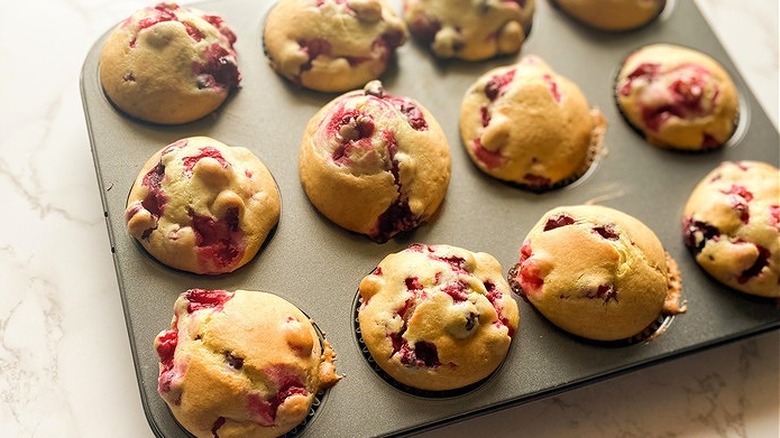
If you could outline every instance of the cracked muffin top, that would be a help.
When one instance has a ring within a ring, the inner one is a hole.
[[[344,94],[328,103],[309,121],[301,142],[299,170],[301,182],[312,204],[325,216],[345,229],[366,235],[376,241],[383,242],[402,232],[408,231],[429,220],[438,209],[445,196],[449,182],[451,163],[449,147],[444,133],[434,118],[422,105],[410,98],[391,95],[385,91],[379,81],[372,81],[363,89]]]
[[[280,213],[280,197],[273,177],[263,163],[248,148],[232,147],[207,137],[189,137],[169,144],[151,156],[141,169],[130,192],[125,213],[127,229],[153,257],[170,267],[200,274],[220,274],[233,271],[253,258],[278,221]]]
[[[102,87],[113,104],[125,113],[142,120],[160,124],[182,124],[202,118],[216,110],[238,86],[241,78],[233,45],[237,38],[221,17],[171,3],[161,3],[139,10],[116,27],[107,38],[101,51],[99,76]]]
[[[681,282],[677,265],[666,252],[654,232],[634,217],[607,207],[581,205],[555,208],[544,214],[527,235],[519,252],[519,261],[509,273],[509,281],[513,288],[520,293],[541,313],[556,326],[577,336],[598,341],[611,341],[627,339],[639,334],[663,314],[675,314],[686,310],[680,299]]]
[[[771,164],[754,161],[727,162],[722,163],[702,179],[692,192],[685,206],[683,217],[683,234],[684,242],[700,266],[717,280],[741,292],[766,297],[780,297],[780,170]]]
[[[294,83],[310,89],[327,92],[341,92],[364,86],[368,82],[381,76],[385,71],[396,50],[406,39],[406,27],[390,5],[384,0],[279,0],[267,17],[263,34],[265,50],[273,69],[282,76]]]
[[[386,256],[369,276],[362,280],[359,287],[361,303],[358,316],[362,337],[376,363],[396,381],[417,389],[437,391],[461,388],[480,381],[488,376],[500,365],[507,353],[519,322],[518,308],[506,281],[499,263],[491,254],[470,251],[453,246],[413,244],[403,251]]]
[[[158,392],[180,424],[196,437],[249,438],[281,436],[295,427],[306,418],[315,396],[320,391],[333,385],[341,378],[335,371],[333,350],[327,341],[320,338],[308,317],[290,302],[270,293],[241,290],[236,291],[192,289],[180,294],[174,305],[174,314],[170,329],[160,332],[153,343],[159,357]]]

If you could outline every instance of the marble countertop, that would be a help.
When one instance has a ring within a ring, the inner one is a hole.
[[[0,375],[0,435],[10,437],[153,437],[142,411],[116,279],[79,94],[79,72],[86,53],[101,33],[136,9],[151,3],[143,0],[42,0],[35,9],[25,2],[6,2],[0,35],[0,193],[5,207],[0,234]],[[424,436],[567,437],[776,437],[780,435],[780,332],[773,332],[697,353],[599,383],[429,432]],[[778,2],[774,0],[696,0],[773,122],[778,125]]]

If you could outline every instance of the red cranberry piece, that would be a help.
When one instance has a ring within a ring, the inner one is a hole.
[[[165,173],[165,167],[162,162],[158,162],[158,164],[153,168],[143,177],[142,181],[142,185],[151,189],[159,189],[161,185],[161,182],[164,177]]]
[[[418,360],[423,362],[426,367],[432,367],[440,365],[436,346],[431,343],[423,341],[416,341],[414,349],[414,354]]]
[[[479,137],[475,137],[472,143],[472,150],[478,160],[491,170],[502,166],[504,162],[504,158],[499,150],[495,151],[488,150],[482,145]]]
[[[369,233],[369,237],[380,243],[385,242],[392,237],[400,233],[411,230],[418,226],[420,222],[420,218],[412,212],[407,200],[403,195],[400,181],[399,164],[395,157],[398,149],[398,145],[391,131],[383,131],[382,135],[386,141],[389,158],[391,164],[390,171],[394,178],[394,183],[397,189],[398,195],[397,199],[378,217],[377,228]]]
[[[598,286],[596,291],[586,294],[585,297],[591,299],[602,299],[606,304],[611,300],[618,301],[618,294],[616,290],[613,285],[609,284],[603,284]]]
[[[451,269],[455,272],[459,272],[466,273],[467,271],[465,267],[465,259],[457,256],[443,257],[439,257],[434,255],[430,255],[432,259],[442,261],[450,265]]]
[[[515,332],[510,324],[508,318],[503,313],[503,309],[499,300],[504,296],[498,289],[495,284],[489,281],[483,283],[487,292],[485,296],[494,308],[498,317],[497,326],[506,326],[508,330],[508,336],[513,337]]]
[[[558,88],[558,84],[553,80],[551,74],[546,74],[542,76],[545,83],[546,83],[554,99],[559,104],[561,100],[561,96]]]
[[[231,45],[236,42],[237,38],[234,32],[226,25],[221,17],[213,15],[204,15],[203,17],[205,21],[209,22],[211,24],[224,36],[225,36]]]
[[[178,342],[178,330],[175,328],[166,331],[158,337],[156,350],[162,366],[158,380],[158,392],[163,393],[170,392],[173,375],[174,362],[173,362],[175,350]]]
[[[479,315],[473,312],[470,312],[466,319],[465,328],[467,331],[471,331],[475,326]]]
[[[484,91],[487,97],[492,101],[505,92],[515,75],[516,70],[512,69],[503,74],[494,76],[486,85]]]
[[[670,86],[670,90],[673,93],[675,101],[679,103],[683,107],[691,111],[696,111],[701,109],[701,101],[706,84],[704,80],[701,76],[690,76],[686,78],[675,80]]]
[[[759,253],[753,265],[747,269],[742,272],[738,278],[738,283],[743,284],[750,280],[750,279],[759,275],[763,269],[765,267],[769,265],[769,259],[771,255],[770,251],[766,248],[760,245],[755,245]]]
[[[238,370],[242,369],[243,365],[244,359],[236,356],[234,355],[230,352],[226,351],[224,354],[226,360],[230,366],[237,370]]]
[[[224,424],[226,420],[224,417],[220,416],[214,423],[210,431],[212,432],[214,438],[219,438],[218,435],[218,431]]]
[[[745,186],[733,184],[728,190],[721,190],[721,193],[727,194],[731,194],[736,195],[743,198],[745,201],[749,202],[753,200],[754,196]]]
[[[298,41],[301,48],[308,56],[308,61],[301,66],[301,72],[311,70],[312,66],[312,61],[321,55],[329,55],[332,49],[330,42],[323,38],[310,38],[312,39]]]
[[[773,205],[769,207],[770,216],[769,217],[769,224],[779,229],[780,229],[780,205]]]
[[[139,30],[148,28],[154,25],[162,22],[171,21],[177,21],[177,16],[172,11],[177,8],[169,8],[165,3],[160,3],[153,8],[154,14],[153,16],[144,18],[140,20],[138,24]]]
[[[198,88],[205,88],[218,87],[226,90],[230,90],[237,87],[241,79],[241,76],[235,61],[235,53],[224,48],[217,43],[214,43],[206,49],[205,54],[207,59],[205,63],[193,62],[192,70],[198,77]]]
[[[426,44],[429,44],[434,41],[436,35],[442,28],[441,23],[438,19],[422,13],[415,21],[409,24],[409,29],[412,34],[421,41]]]
[[[192,313],[199,310],[212,308],[219,312],[226,302],[230,300],[235,295],[224,290],[189,289],[185,294],[185,298],[188,302],[187,312]]]
[[[543,278],[541,278],[541,273],[538,266],[534,260],[526,260],[520,264],[519,275],[519,284],[523,292],[526,296],[530,293],[540,291],[543,286],[544,282]]]
[[[392,97],[386,96],[385,100],[389,101],[394,107],[402,113],[411,127],[416,130],[423,131],[428,129],[428,125],[421,110],[413,103],[409,99],[397,97]]]
[[[168,369],[172,368],[174,355],[178,340],[178,330],[174,328],[170,330],[165,331],[162,335],[158,337],[157,353],[160,358],[160,362]]]
[[[701,146],[702,149],[714,149],[722,145],[722,142],[717,139],[713,136],[707,133],[704,133]]]
[[[433,249],[426,245],[418,243],[414,243],[414,244],[409,245],[407,249],[410,251],[417,252],[423,252],[426,250],[429,252],[433,252]]]
[[[147,194],[141,204],[155,219],[159,218],[167,205],[168,198],[163,192],[161,188],[161,183],[165,174],[165,167],[160,161],[158,164],[145,175],[142,180],[142,185],[148,188]],[[142,238],[145,239],[150,235],[154,228],[143,231]]]
[[[422,290],[423,286],[420,282],[418,278],[419,277],[411,277],[405,279],[405,284],[407,289],[412,291],[415,290]]]
[[[191,175],[193,167],[203,158],[212,158],[219,162],[223,168],[227,168],[229,164],[217,149],[210,146],[200,148],[200,154],[195,156],[183,158],[184,171],[186,175]]]
[[[183,23],[185,27],[187,33],[195,42],[199,42],[200,41],[205,37],[202,31],[201,31],[190,23]]]
[[[728,202],[730,206],[735,212],[739,217],[744,224],[748,224],[750,220],[750,213],[748,205],[742,197],[733,195],[728,196]]]
[[[224,219],[220,221],[208,216],[203,216],[191,213],[193,230],[196,238],[196,245],[199,249],[199,255],[201,259],[212,261],[219,267],[228,267],[243,256],[243,246],[241,242],[244,235],[239,226],[238,208],[229,208],[226,213]]]
[[[574,218],[565,214],[559,214],[549,218],[544,226],[543,231],[547,231],[555,229],[561,227],[574,224],[575,222]],[[530,251],[530,245],[526,243],[523,247],[525,249],[527,244]],[[528,255],[530,256],[530,252]]]
[[[683,237],[685,245],[695,254],[699,254],[709,240],[719,237],[721,233],[718,228],[706,222],[693,220],[693,219],[689,217],[684,219],[683,224]]]
[[[597,233],[603,238],[609,240],[619,240],[619,236],[612,225],[606,223],[606,225],[595,227],[593,228],[593,232]]]
[[[625,96],[628,96],[631,92],[633,81],[638,78],[645,77],[652,79],[656,77],[660,69],[660,64],[654,63],[642,63],[630,73],[627,76],[620,88],[620,93]]]
[[[275,383],[278,389],[276,395],[267,400],[263,400],[256,394],[250,394],[246,402],[250,411],[259,416],[266,425],[273,425],[276,418],[278,408],[287,398],[297,395],[307,395],[308,391],[298,375],[286,369],[284,366],[278,365],[264,370],[271,381]]]
[[[460,281],[447,285],[442,288],[443,292],[447,294],[452,298],[454,302],[465,302],[468,298],[468,285]]]
[[[489,124],[491,120],[491,116],[487,107],[485,106],[481,106],[480,111],[481,115],[482,125],[483,127],[487,127]]]
[[[537,189],[542,189],[548,187],[552,181],[549,178],[539,175],[528,173],[523,176],[523,180],[525,181],[525,184],[532,188]]]
[[[385,242],[397,234],[413,229],[419,225],[419,219],[411,210],[407,200],[396,200],[388,209],[379,216],[377,230],[369,236],[380,243]]]

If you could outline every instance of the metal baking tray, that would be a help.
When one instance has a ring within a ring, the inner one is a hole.
[[[334,95],[311,92],[291,86],[271,70],[262,51],[262,27],[272,1],[225,0],[196,4],[199,9],[223,15],[239,37],[236,46],[243,78],[241,88],[214,115],[188,125],[168,127],[138,122],[118,112],[105,97],[98,82],[98,57],[105,35],[94,44],[85,61],[81,81],[83,103],[143,407],[154,434],[170,438],[186,436],[156,392],[159,359],[151,345],[156,334],[170,325],[175,298],[187,288],[249,289],[271,291],[293,302],[317,322],[337,351],[337,369],[347,377],[330,390],[300,436],[376,436],[408,434],[536,399],[693,352],[780,327],[780,309],[775,301],[749,297],[720,285],[700,270],[681,242],[681,213],[693,186],[722,160],[762,160],[778,165],[778,134],[692,1],[672,1],[660,19],[637,31],[617,34],[597,32],[576,24],[539,0],[532,32],[521,53],[541,55],[556,71],[578,83],[591,104],[600,108],[609,121],[605,141],[608,152],[586,176],[570,186],[542,194],[526,192],[486,177],[469,161],[458,134],[459,104],[470,83],[490,68],[515,62],[517,56],[476,63],[435,61],[423,47],[410,41],[398,51],[397,62],[382,79],[390,93],[414,97],[431,111],[446,132],[452,153],[452,177],[446,199],[436,218],[405,237],[378,244],[333,225],[316,211],[305,195],[298,178],[298,146],[307,120]],[[518,250],[527,232],[545,211],[557,206],[583,203],[592,200],[626,212],[641,220],[657,233],[668,252],[680,263],[688,312],[675,318],[666,332],[649,343],[620,347],[586,343],[559,331],[519,298],[521,324],[504,365],[481,386],[465,394],[441,398],[422,397],[401,391],[380,378],[361,353],[353,326],[355,294],[360,280],[387,254],[401,250],[412,242],[445,243],[494,254],[507,272],[518,259]],[[210,277],[171,270],[153,260],[125,231],[123,214],[130,187],[139,169],[151,154],[176,139],[205,134],[228,144],[249,147],[266,163],[278,182],[282,197],[282,214],[276,233],[253,261],[232,274]],[[650,146],[624,122],[613,103],[612,84],[620,61],[635,48],[653,42],[672,42],[701,50],[719,60],[735,80],[742,99],[738,133],[726,148],[705,154],[677,154]]]

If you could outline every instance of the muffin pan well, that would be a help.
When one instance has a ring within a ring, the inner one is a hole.
[[[189,436],[175,421],[157,392],[158,359],[152,344],[156,334],[170,325],[172,302],[188,288],[250,289],[276,292],[316,320],[337,353],[336,368],[347,376],[327,393],[321,405],[299,436],[383,436],[408,434],[460,419],[519,404],[696,351],[780,327],[780,310],[775,301],[747,296],[719,284],[698,267],[682,243],[681,224],[683,207],[694,185],[722,161],[749,159],[778,164],[778,134],[692,1],[668,2],[675,7],[641,30],[619,34],[603,33],[575,24],[540,0],[533,29],[520,55],[535,54],[579,85],[591,104],[600,108],[608,120],[604,154],[587,174],[570,186],[537,195],[488,178],[471,163],[459,137],[458,118],[462,96],[472,82],[490,68],[515,62],[519,57],[506,57],[478,63],[436,61],[425,48],[411,40],[398,50],[397,61],[382,79],[389,92],[413,97],[433,113],[449,139],[452,155],[452,178],[444,204],[435,218],[404,237],[380,244],[342,229],[318,214],[306,197],[298,177],[298,147],[306,123],[317,110],[336,95],[296,89],[272,71],[263,53],[262,27],[272,1],[223,0],[196,4],[199,9],[222,15],[238,36],[236,48],[243,77],[241,86],[215,114],[191,124],[165,127],[138,122],[117,111],[103,94],[98,78],[98,58],[105,36],[98,40],[86,58],[81,79],[82,96],[94,159],[143,406],[154,434],[168,438]],[[375,372],[362,353],[353,328],[355,293],[360,280],[386,255],[416,242],[449,244],[493,254],[507,271],[516,263],[523,238],[542,214],[556,206],[596,202],[632,214],[651,228],[680,267],[688,312],[675,318],[663,334],[646,343],[618,347],[582,342],[558,330],[520,299],[520,327],[504,364],[486,382],[463,394],[442,398],[423,397],[395,389]],[[254,260],[231,274],[209,277],[172,270],[154,261],[124,229],[125,202],[136,174],[150,154],[172,141],[194,135],[206,135],[228,144],[247,147],[262,159],[279,183],[283,208],[277,230]],[[740,125],[735,138],[724,148],[705,154],[680,154],[647,145],[622,119],[613,101],[613,79],[624,57],[644,44],[670,42],[695,48],[716,58],[735,79],[741,98]]]

